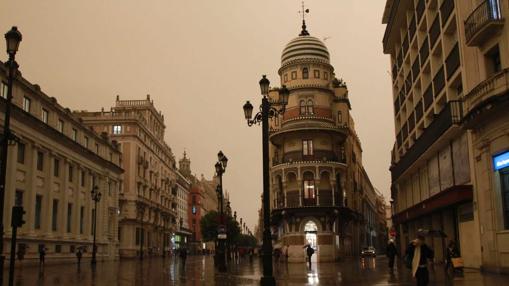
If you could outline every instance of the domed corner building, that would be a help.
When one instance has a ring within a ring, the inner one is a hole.
[[[289,262],[305,262],[304,246],[309,243],[315,250],[314,261],[323,262],[334,261],[343,256],[359,255],[361,247],[371,246],[375,244],[376,229],[370,222],[376,221],[375,203],[371,196],[376,193],[362,165],[362,148],[354,128],[347,88],[343,81],[336,78],[328,49],[322,41],[308,33],[304,22],[302,31],[299,36],[288,43],[282,52],[280,73],[281,85],[286,85],[290,92],[288,103],[284,114],[270,121],[271,190],[271,224],[275,248],[288,247]],[[273,89],[269,94],[270,99],[275,99],[278,95],[277,89]]]

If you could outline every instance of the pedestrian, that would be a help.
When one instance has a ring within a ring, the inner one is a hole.
[[[182,261],[183,266],[185,266],[187,257],[187,249],[184,247],[180,249],[179,254],[180,257]]]
[[[455,241],[451,240],[450,240],[447,247],[446,252],[446,262],[445,269],[446,273],[451,267],[453,270],[453,272],[457,270],[455,265],[453,263],[453,259],[456,258],[460,258],[461,256],[458,249]],[[460,269],[462,268],[457,268]]]
[[[428,285],[429,281],[428,260],[434,259],[434,253],[432,249],[425,243],[425,232],[419,229],[417,233],[417,238],[410,243],[406,251],[405,260],[407,267],[411,268],[412,273],[412,277],[416,278],[417,286],[424,286]]]
[[[306,251],[308,263],[309,268],[311,268],[311,261],[312,255],[313,255],[315,251],[314,250],[309,243],[306,248]]]
[[[80,265],[82,257],[82,249],[80,248],[78,248],[78,252],[77,250],[76,254],[78,262],[78,267],[80,267]]]
[[[389,240],[386,251],[386,254],[389,260],[389,267],[391,271],[392,271],[394,267],[395,257],[397,254],[397,250],[395,245],[392,239],[390,240]]]
[[[39,258],[40,266],[43,266],[45,262],[46,249],[44,245],[41,245],[39,249]]]

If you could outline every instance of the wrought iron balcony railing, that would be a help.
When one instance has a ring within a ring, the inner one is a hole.
[[[499,0],[485,0],[472,12],[464,23],[467,45],[472,46],[476,46],[480,44],[500,28],[503,24],[503,19],[501,13],[500,4]]]

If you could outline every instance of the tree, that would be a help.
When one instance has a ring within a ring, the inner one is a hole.
[[[217,238],[217,230],[220,220],[218,211],[211,211],[201,218],[200,223],[201,230],[203,239],[206,242],[211,241],[215,241]],[[236,242],[240,234],[240,228],[238,223],[232,217],[225,214],[227,233],[228,240],[232,242]]]

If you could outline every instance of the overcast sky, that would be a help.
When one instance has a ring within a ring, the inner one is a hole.
[[[243,117],[242,105],[245,101],[260,102],[258,80],[265,73],[275,87],[279,84],[278,72],[282,48],[300,32],[299,0],[142,0],[17,0],[2,2],[0,10],[0,30],[3,34],[15,24],[24,35],[17,58],[24,77],[33,83],[39,84],[44,92],[57,98],[62,105],[71,109],[96,110],[113,106],[117,94],[123,99],[144,99],[148,93],[165,116],[167,141],[178,159],[185,149],[191,158],[193,172],[210,178],[213,174],[217,151],[222,150],[230,160],[224,179],[225,188],[231,193],[232,208],[245,219],[252,230],[256,222],[262,189],[261,164],[261,127],[248,128]],[[375,187],[388,196],[390,184],[390,152],[394,138],[389,67],[389,58],[382,53],[381,41],[384,29],[381,21],[385,0],[309,0],[305,2],[310,11],[307,22],[310,34],[326,41],[337,77],[347,81],[357,131],[362,143],[364,165]],[[6,60],[4,53],[0,58]]]

